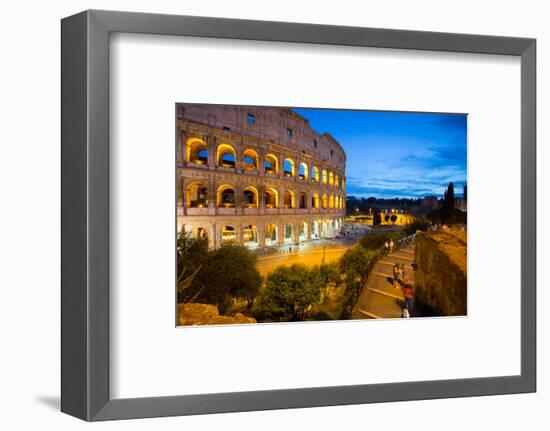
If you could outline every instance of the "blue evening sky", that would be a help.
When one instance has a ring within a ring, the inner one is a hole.
[[[346,153],[346,192],[348,196],[390,198],[423,197],[429,195],[441,196],[450,181],[454,182],[456,195],[461,196],[463,187],[467,179],[467,116],[463,114],[447,114],[335,110],[307,109],[293,109],[297,113],[310,120],[311,127],[320,133],[327,132],[340,142]]]

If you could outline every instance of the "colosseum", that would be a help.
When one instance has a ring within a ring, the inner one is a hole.
[[[339,231],[345,218],[345,171],[346,155],[341,145],[327,133],[320,134],[311,128],[308,120],[289,109],[216,105],[177,104],[177,219],[178,233],[183,229],[194,237],[207,238],[211,249],[226,243],[237,243],[253,249],[290,245],[322,238],[333,238]]]

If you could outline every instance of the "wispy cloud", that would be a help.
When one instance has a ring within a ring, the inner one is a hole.
[[[457,114],[433,114],[388,112],[313,110],[296,110],[307,118],[316,130],[329,132],[342,144],[347,156],[346,170],[347,180],[346,188],[348,195],[386,197],[419,197],[429,195],[441,195],[449,182],[453,181],[457,187],[464,186],[467,177],[466,130],[466,116]]]

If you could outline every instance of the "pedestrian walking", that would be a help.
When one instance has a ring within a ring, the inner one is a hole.
[[[403,284],[409,283],[408,282],[408,272],[406,269],[404,264],[401,264],[400,266],[401,276],[401,280]]]
[[[407,282],[404,286],[403,291],[404,300],[403,317],[411,317],[413,312],[414,300],[413,288],[411,284]]]
[[[385,253],[387,256],[389,249],[389,244],[387,240],[386,240],[384,244]]]
[[[398,271],[399,273],[399,264],[397,263],[395,263],[393,267],[393,286],[394,288],[398,288],[399,286],[398,280],[399,276]]]
[[[390,239],[389,246],[389,252],[390,254],[393,253],[394,244],[393,239]]]

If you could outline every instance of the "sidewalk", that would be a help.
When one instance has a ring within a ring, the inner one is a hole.
[[[414,243],[413,243],[381,258],[375,265],[352,313],[352,319],[400,318],[402,314],[402,305],[404,300],[401,285],[397,288],[393,288],[393,265],[396,263],[403,263],[407,271],[408,279],[414,280],[414,272],[411,266],[414,259]]]

